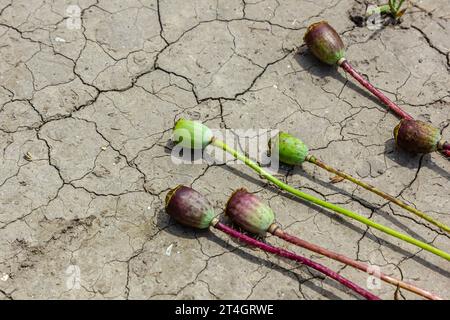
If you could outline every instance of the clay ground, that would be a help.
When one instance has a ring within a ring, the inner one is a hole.
[[[444,136],[450,137],[450,46],[450,5],[447,0],[414,2],[400,25],[374,30],[356,26],[349,17],[364,9],[363,1],[335,0],[311,1],[287,0],[113,0],[0,0],[0,299],[58,298],[179,299],[358,299],[350,291],[315,272],[249,248],[217,232],[199,232],[179,226],[164,213],[164,199],[169,188],[186,183],[207,195],[220,214],[230,192],[241,186],[259,194],[277,213],[277,221],[292,233],[359,260],[379,266],[383,272],[450,298],[450,268],[447,261],[350,220],[294,199],[262,182],[257,175],[242,165],[173,164],[170,154],[171,127],[179,117],[201,120],[212,128],[284,130],[303,138],[316,156],[409,202],[450,225],[450,162],[439,155],[413,156],[397,151],[392,140],[392,130],[399,120],[361,90],[343,72],[317,62],[302,46],[302,38],[308,24],[326,19],[339,31],[348,47],[348,59],[377,86],[412,115],[442,128]],[[302,190],[355,211],[381,223],[450,251],[450,237],[402,210],[346,182],[329,184],[330,175],[308,163],[302,168],[278,172],[277,176]],[[294,250],[329,266],[365,287],[367,275],[298,248]],[[415,295],[383,283],[372,291],[384,299],[417,299]],[[269,236],[268,242],[295,249]]]

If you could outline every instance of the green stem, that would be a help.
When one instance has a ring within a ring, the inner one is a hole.
[[[300,198],[349,217],[371,227],[421,248],[450,261],[450,254],[447,253],[428,244],[384,226],[351,211],[320,199],[296,189],[282,182],[266,171],[257,164],[242,154],[227,145],[218,139],[212,138],[211,144],[227,152],[237,159],[242,161],[260,175],[280,188]]]
[[[327,165],[310,154],[306,159],[306,160],[326,170],[341,177],[354,183],[364,188],[401,207],[420,217],[429,222],[435,225],[444,231],[450,233],[450,227],[440,222],[435,220],[423,212],[415,208],[408,205],[404,202],[396,198],[377,189],[373,186],[363,182],[357,179],[352,176]]]

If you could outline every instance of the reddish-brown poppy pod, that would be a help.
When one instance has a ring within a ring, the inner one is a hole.
[[[353,219],[378,230],[428,251],[450,261],[450,254],[447,253],[429,244],[397,231],[374,221],[366,217],[334,204],[330,203],[293,187],[279,180],[266,170],[241,153],[235,150],[219,139],[211,134],[211,130],[203,124],[195,121],[181,119],[176,123],[174,133],[174,142],[180,144],[185,148],[203,148],[208,145],[212,145],[225,151],[230,154],[235,158],[242,161],[246,165],[256,172],[261,176],[274,184],[281,189],[297,197]],[[305,150],[296,156],[301,158]]]

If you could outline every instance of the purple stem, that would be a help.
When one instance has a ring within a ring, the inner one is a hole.
[[[376,88],[361,75],[351,66],[346,59],[340,66],[355,79],[363,86],[373,94],[392,111],[402,118],[410,120],[413,120],[413,117],[400,108],[400,107],[393,102],[379,90]]]
[[[293,260],[312,268],[322,273],[339,282],[348,288],[359,294],[368,300],[381,300],[380,298],[341,276],[339,274],[324,266],[306,258],[286,250],[268,245],[253,238],[245,235],[219,222],[214,225],[214,227],[223,232],[248,244],[259,248],[265,251],[288,259]]]

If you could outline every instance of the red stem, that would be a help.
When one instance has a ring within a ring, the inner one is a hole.
[[[250,237],[243,234],[219,222],[214,226],[214,227],[233,237],[238,239],[248,244],[259,248],[265,251],[288,259],[293,260],[312,268],[322,273],[339,282],[348,288],[356,292],[362,296],[369,300],[380,300],[380,298],[376,296],[343,277],[339,275],[339,274],[324,266],[306,258],[295,254],[289,251],[280,248],[274,247]]]
[[[339,65],[363,86],[373,94],[392,111],[398,116],[405,119],[413,120],[413,117],[400,108],[400,107],[393,102],[378,89],[376,88],[369,82],[351,66],[347,60],[346,60]]]
[[[279,228],[277,228],[271,233],[278,237],[300,247],[305,248],[312,251],[335,260],[342,262],[355,268],[370,274],[372,273],[368,265],[364,263],[357,261],[343,255],[334,252],[314,244],[308,242],[295,236],[289,234]],[[388,276],[383,273],[379,273],[377,276],[382,280],[386,282],[405,289],[427,298],[433,300],[442,300],[442,298],[422,289],[416,287],[412,285],[396,279],[392,277]]]

